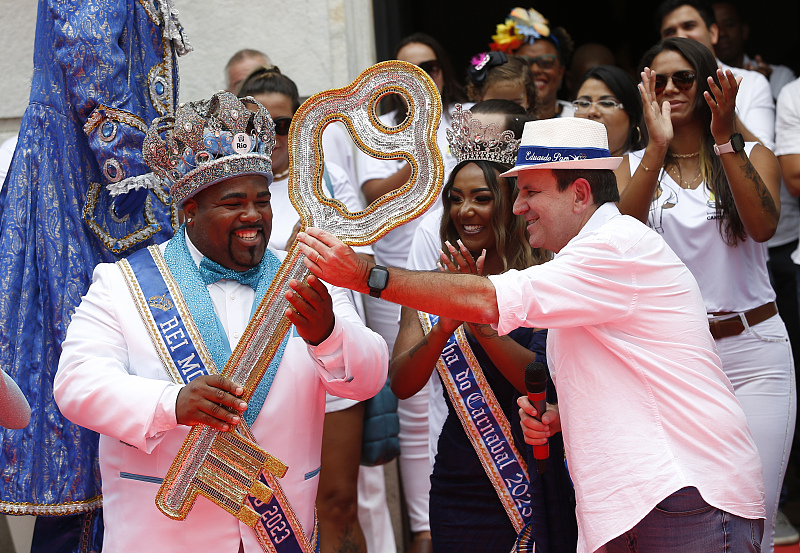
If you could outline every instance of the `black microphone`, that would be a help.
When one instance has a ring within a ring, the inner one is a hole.
[[[536,419],[540,421],[542,416],[546,409],[547,370],[543,364],[538,362],[534,362],[527,365],[525,369],[525,385],[527,392],[527,396],[530,402],[537,411]],[[547,458],[549,457],[549,443],[542,445],[532,445],[534,457],[537,461],[537,472],[542,475],[545,471]]]

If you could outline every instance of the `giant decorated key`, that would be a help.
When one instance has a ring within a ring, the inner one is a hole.
[[[427,74],[414,65],[399,61],[387,61],[367,69],[349,87],[326,91],[311,97],[296,112],[290,130],[290,197],[300,215],[303,228],[311,226],[327,229],[348,245],[363,245],[372,243],[394,228],[422,214],[437,198],[442,183],[443,166],[435,138],[441,114],[441,103],[438,90]],[[197,425],[191,430],[157,494],[156,502],[159,509],[171,518],[184,519],[198,494],[204,495],[254,529],[265,551],[288,550],[313,550],[287,505],[277,479],[285,474],[286,467],[258,447],[243,421],[236,430],[221,432],[206,425]],[[406,160],[412,168],[410,180],[402,187],[381,197],[360,212],[351,214],[341,202],[324,196],[322,185],[323,159],[321,138],[323,129],[335,120],[344,123],[357,146],[374,157]],[[303,280],[308,274],[296,242],[291,249],[221,374],[244,387],[243,399],[248,402],[291,325],[283,314],[289,305],[284,296],[291,279]],[[408,105],[408,114],[403,123],[388,128],[377,117],[377,103],[387,94],[400,94]],[[276,544],[295,542],[292,533],[298,546],[283,547]]]

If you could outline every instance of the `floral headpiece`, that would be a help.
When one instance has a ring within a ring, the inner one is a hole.
[[[492,36],[493,41],[490,45],[491,50],[511,54],[525,43],[532,43],[537,39],[549,37],[555,41],[555,37],[550,37],[550,30],[547,19],[536,10],[517,7],[511,11],[505,22],[496,26],[496,34]]]
[[[470,65],[467,70],[468,76],[471,82],[477,86],[481,86],[485,82],[489,69],[493,67],[502,65],[508,62],[508,58],[505,53],[497,51],[487,52],[479,54],[472,58]]]
[[[180,105],[174,114],[155,119],[146,134],[142,148],[145,162],[169,187],[173,200],[178,206],[204,188],[228,178],[251,174],[262,175],[272,182],[272,170],[271,153],[275,143],[274,124],[267,110],[251,96],[240,99],[228,92],[218,92],[209,99]],[[254,105],[257,110],[251,111],[246,104]]]
[[[479,120],[474,119],[470,110],[464,110],[460,104],[456,104],[452,117],[452,125],[445,131],[452,152],[458,162],[479,160],[490,161],[513,166],[516,160],[520,140],[515,138],[513,130],[506,130],[499,132],[495,124],[483,126]]]

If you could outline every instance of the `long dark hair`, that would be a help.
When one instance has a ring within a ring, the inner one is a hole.
[[[624,146],[625,152],[638,150],[646,146],[641,129],[643,111],[641,97],[636,85],[630,75],[619,67],[608,65],[593,67],[585,72],[578,85],[577,90],[589,79],[593,79],[603,82],[623,105],[623,109],[629,117],[629,131]]]
[[[715,195],[715,209],[720,235],[730,247],[746,240],[747,234],[736,207],[731,190],[719,157],[713,153],[714,139],[710,129],[712,114],[704,98],[704,91],[711,93],[707,80],[711,76],[718,87],[720,85],[716,72],[718,67],[713,54],[703,45],[693,40],[684,38],[667,38],[647,51],[640,62],[640,72],[646,67],[650,67],[655,57],[665,51],[675,52],[682,56],[692,67],[696,75],[696,90],[692,110],[693,117],[700,125],[702,136],[700,147],[700,163],[703,179],[707,187]],[[677,160],[668,154],[665,163],[665,167],[673,166],[679,171]]]
[[[427,33],[418,32],[401,39],[396,45],[391,58],[396,60],[400,50],[409,44],[418,43],[429,47],[434,52],[435,56],[441,67],[443,80],[443,87],[441,93],[442,106],[446,111],[450,105],[459,102],[465,102],[467,98],[462,87],[457,79],[448,55],[439,42]],[[391,94],[382,101],[383,113],[396,112],[395,123],[398,124],[404,120],[407,110],[405,103],[399,95]]]
[[[503,264],[503,271],[514,269],[521,270],[543,261],[535,256],[529,242],[524,217],[512,214],[513,205],[516,195],[515,179],[500,177],[500,173],[510,170],[513,166],[495,162],[482,160],[466,160],[461,162],[452,170],[442,192],[442,200],[444,211],[440,228],[440,235],[442,242],[442,251],[447,251],[445,241],[455,244],[460,237],[450,214],[452,203],[450,192],[459,171],[470,164],[475,164],[483,171],[485,183],[491,192],[494,201],[491,222],[495,238],[495,248]]]
[[[521,269],[544,262],[548,256],[543,250],[531,248],[524,218],[513,214],[512,209],[517,195],[516,178],[499,177],[500,173],[511,169],[512,165],[495,162],[466,160],[457,164],[450,174],[442,192],[442,202],[444,210],[440,230],[443,251],[446,251],[444,242],[448,240],[451,244],[460,238],[450,215],[452,203],[450,195],[456,176],[460,170],[472,162],[483,171],[485,181],[492,194],[494,202],[491,223],[495,238],[495,248],[503,264],[503,270],[514,269]],[[506,117],[506,128],[513,131],[518,140],[521,136],[526,122],[533,120],[520,105],[510,101],[497,99],[485,101],[474,105],[470,110],[474,114],[500,114]]]
[[[238,97],[251,96],[270,93],[278,93],[287,96],[291,102],[293,112],[296,112],[300,105],[298,89],[293,80],[281,73],[280,69],[276,66],[266,66],[255,69],[243,82],[238,93]]]

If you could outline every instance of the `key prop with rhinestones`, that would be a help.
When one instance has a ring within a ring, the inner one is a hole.
[[[441,101],[436,86],[424,71],[406,62],[387,61],[367,69],[348,87],[325,91],[309,98],[295,114],[289,133],[290,155],[289,191],[292,202],[300,215],[303,228],[313,226],[326,229],[348,245],[361,245],[372,243],[393,229],[424,213],[437,198],[442,185],[443,167],[436,139],[441,112]],[[264,501],[270,492],[259,485],[258,476],[262,470],[281,477],[284,470],[254,443],[233,430],[223,433],[205,425],[196,425],[190,432],[159,490],[156,500],[158,508],[171,518],[184,519],[198,494],[205,496],[250,526],[258,523],[258,516],[248,505],[248,496]],[[342,122],[359,148],[370,155],[384,159],[405,159],[412,167],[411,177],[405,185],[379,198],[362,211],[351,213],[341,202],[327,197],[323,191],[322,131],[335,120]],[[294,243],[221,374],[245,388],[241,399],[248,402],[291,325],[283,314],[290,303],[284,297],[290,279],[305,280],[308,272],[302,261],[304,257]],[[388,94],[400,94],[408,105],[408,115],[402,123],[393,127],[385,126],[377,117],[378,101]]]

